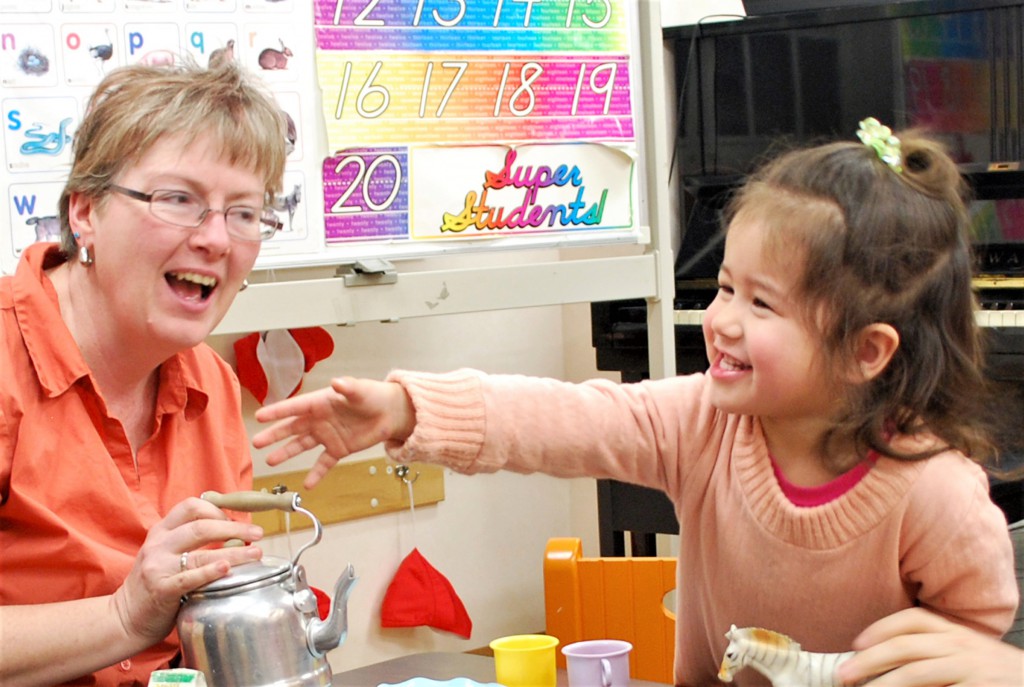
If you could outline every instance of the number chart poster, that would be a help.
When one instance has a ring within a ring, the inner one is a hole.
[[[624,0],[314,0],[316,59],[328,145],[334,154],[323,162],[325,238],[334,245],[377,239],[404,240],[499,239],[529,235],[569,236],[575,233],[627,232],[635,239],[637,182],[634,170],[637,144],[633,97],[638,78],[631,49],[633,25]]]
[[[262,246],[261,256],[317,254],[324,246],[320,209],[320,169],[323,160],[320,107],[309,103],[317,89],[312,32],[312,8],[308,0],[0,0],[0,119],[3,129],[0,175],[0,272],[12,273],[22,250],[33,241],[59,239],[58,200],[71,165],[71,144],[92,90],[111,69],[137,62],[159,64],[189,58],[202,65],[219,58],[233,58],[261,77],[290,119],[289,150],[279,216],[284,228]]]

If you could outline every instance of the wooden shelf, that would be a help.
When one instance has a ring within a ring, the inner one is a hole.
[[[254,489],[271,491],[280,486],[301,496],[301,505],[315,515],[324,525],[403,510],[410,507],[408,486],[394,471],[399,465],[386,458],[341,462],[330,470],[313,491],[301,487],[307,470],[261,476],[254,479]],[[410,463],[408,479],[413,480],[413,499],[416,508],[437,504],[445,498],[443,468],[433,465]],[[263,528],[266,536],[312,528],[312,522],[305,516],[275,510],[253,513],[253,522]]]

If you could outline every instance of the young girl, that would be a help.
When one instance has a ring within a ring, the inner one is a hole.
[[[908,132],[899,141],[872,119],[859,132],[866,145],[843,142],[786,154],[753,176],[731,203],[718,295],[706,312],[703,327],[710,368],[701,374],[626,385],[597,380],[581,384],[463,370],[443,375],[393,371],[384,382],[339,378],[328,388],[262,408],[256,419],[278,422],[253,437],[257,448],[286,441],[267,457],[272,466],[319,445],[324,450],[305,481],[310,488],[339,458],[382,441],[394,460],[435,462],[464,473],[507,470],[618,479],[664,490],[672,500],[681,526],[678,567],[675,684],[713,684],[730,625],[764,627],[790,635],[812,652],[845,652],[862,629],[886,615],[918,604],[996,637],[1010,626],[1018,597],[1006,519],[988,497],[986,475],[977,463],[994,454],[972,293],[968,219],[958,169],[934,141]],[[747,670],[736,682],[748,686],[764,679]]]

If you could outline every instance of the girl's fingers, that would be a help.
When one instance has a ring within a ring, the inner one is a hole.
[[[282,400],[260,408],[255,413],[255,418],[260,422],[267,422],[302,414],[309,411],[311,404],[311,397],[322,392],[317,391]]]
[[[330,405],[338,400],[337,394],[330,388],[324,388],[276,402],[258,409],[254,415],[258,422],[268,422],[290,418],[309,417],[314,416],[318,412],[330,411]]]
[[[931,658],[935,656],[930,648],[927,639],[920,636],[909,635],[890,638],[884,642],[860,651],[840,666],[839,673],[844,682],[853,683],[891,671],[907,663]]]
[[[910,608],[893,614],[875,622],[862,632],[854,641],[853,645],[855,649],[863,648],[891,638],[907,635],[930,633],[942,631],[950,628],[950,622],[928,611],[918,608]]]
[[[292,436],[300,435],[308,430],[311,425],[312,419],[308,416],[301,415],[297,416],[286,416],[273,424],[259,431],[254,437],[253,441],[257,448],[261,448]]]
[[[921,661],[918,661],[897,667],[863,684],[862,687],[934,687],[938,685],[954,685],[969,684],[970,675],[966,675],[955,662],[948,660],[949,656]]]
[[[255,434],[252,440],[254,447],[259,448],[264,448],[290,437],[298,433],[296,425],[297,420],[294,418],[290,418],[278,422],[262,430]]]
[[[319,457],[315,464],[311,467],[304,480],[303,484],[306,489],[312,489],[330,470],[337,463],[339,459],[332,456],[325,450]]]

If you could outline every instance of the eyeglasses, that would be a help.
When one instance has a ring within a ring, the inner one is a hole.
[[[222,210],[211,209],[203,200],[188,192],[180,190],[156,190],[149,194],[112,184],[109,189],[131,198],[148,203],[150,213],[159,219],[173,225],[192,228],[200,227],[210,212],[223,214],[227,231],[232,237],[245,241],[258,242],[269,238],[283,226],[272,209],[266,206],[259,208],[242,205],[231,206]]]

